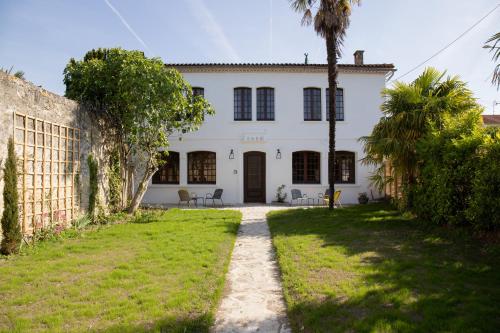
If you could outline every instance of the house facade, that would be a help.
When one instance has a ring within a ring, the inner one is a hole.
[[[177,64],[173,66],[183,74],[185,78],[192,86],[195,94],[202,94],[214,107],[216,114],[207,118],[198,131],[170,137],[168,163],[154,175],[143,202],[147,204],[178,203],[177,191],[182,188],[199,197],[222,187],[224,203],[236,204],[255,202],[270,203],[276,199],[276,189],[283,184],[290,200],[290,189],[298,189],[309,196],[316,198],[328,188],[328,132],[327,99],[328,95],[327,66],[323,64]],[[378,198],[381,194],[371,187],[368,178],[372,170],[360,162],[363,156],[362,144],[357,140],[362,136],[369,134],[381,115],[379,108],[382,102],[381,91],[385,86],[387,77],[394,72],[393,64],[363,64],[362,53],[357,52],[355,64],[339,65],[336,115],[337,123],[336,142],[337,160],[335,166],[337,172],[336,187],[342,191],[342,203],[355,203],[361,191]]]

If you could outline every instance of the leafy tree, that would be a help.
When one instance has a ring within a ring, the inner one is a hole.
[[[493,61],[498,62],[500,58],[500,32],[495,34],[488,40],[484,46],[484,48],[489,49],[493,54]],[[494,70],[492,79],[492,83],[497,86],[497,89],[500,88],[500,63],[498,64],[497,64]],[[488,44],[488,43],[492,43],[493,44]]]
[[[198,129],[207,114],[211,115],[214,111],[208,102],[201,96],[193,96],[191,88],[178,71],[172,68],[167,68],[159,58],[146,58],[141,51],[129,51],[118,48],[100,49],[89,51],[81,61],[71,59],[65,69],[66,96],[82,103],[92,112],[103,126],[103,133],[118,145],[120,156],[120,165],[122,169],[122,178],[125,184],[124,189],[129,188],[128,170],[140,164],[144,170],[136,191],[133,196],[128,210],[131,214],[137,209],[147,189],[149,180],[158,169],[163,160],[160,158],[159,149],[168,147],[170,134],[178,131],[185,132]]]
[[[329,210],[333,209],[333,197],[335,190],[335,170],[334,166],[335,158],[335,145],[336,121],[335,112],[336,100],[337,78],[338,73],[337,68],[337,59],[341,54],[341,47],[348,27],[350,23],[351,5],[360,3],[360,0],[291,0],[292,6],[294,10],[303,14],[302,21],[302,25],[309,25],[314,22],[314,28],[318,35],[324,38],[326,43],[328,70],[329,98],[329,137],[328,174],[330,194],[329,203]]]
[[[393,181],[393,178],[384,178],[384,162],[389,160],[394,168],[395,178],[401,179],[406,195],[403,199],[406,203],[407,208],[412,208],[412,200],[411,189],[417,180],[419,168],[419,160],[416,149],[418,143],[430,130],[432,125],[438,129],[443,127],[443,115],[447,114],[454,115],[473,109],[480,109],[472,93],[458,77],[445,77],[445,73],[429,67],[416,79],[412,83],[396,82],[392,88],[383,89],[383,96],[385,100],[381,107],[383,116],[373,130],[371,134],[360,139],[364,144],[364,149],[366,156],[362,162],[379,167],[372,177],[372,182],[382,189],[387,182]]]
[[[21,244],[22,238],[19,222],[18,202],[17,181],[16,158],[14,148],[13,138],[9,138],[8,145],[8,155],[5,163],[4,172],[4,187],[3,192],[4,208],[1,222],[3,237],[0,248],[0,252],[5,255],[7,255],[18,252]]]

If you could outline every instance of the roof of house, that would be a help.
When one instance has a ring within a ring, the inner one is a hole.
[[[486,125],[493,125],[497,126],[500,125],[500,115],[482,115],[483,123]]]
[[[266,71],[289,72],[326,72],[328,68],[328,64],[315,64],[293,63],[172,63],[165,65],[173,67],[182,72],[245,72]],[[395,68],[393,64],[364,64],[360,65],[352,64],[339,64],[337,69],[341,72],[380,72],[385,73],[395,71]]]

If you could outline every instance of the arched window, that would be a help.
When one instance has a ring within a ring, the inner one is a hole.
[[[204,97],[204,88],[200,87],[192,87],[192,90],[193,96],[200,96]]]
[[[344,92],[342,88],[337,88],[336,101],[336,121],[344,121]],[[329,90],[330,89],[326,88],[326,120],[329,120]]]
[[[317,121],[321,120],[321,88],[304,88],[304,94],[303,98],[304,102],[304,121]]]
[[[312,151],[298,151],[292,153],[292,180],[293,184],[320,184],[321,180],[320,175],[320,153]]]
[[[257,120],[274,120],[275,113],[274,108],[274,88],[266,87],[257,88]]]
[[[188,153],[188,184],[216,184],[216,153],[207,151],[196,151]]]
[[[355,184],[355,153],[346,151],[336,151],[335,166],[335,183],[344,184]]]
[[[251,88],[241,87],[237,87],[239,88],[234,88],[234,120],[252,120],[252,97]]]
[[[152,177],[152,184],[179,184],[179,153],[171,151],[167,153],[165,152],[161,152],[162,157],[161,157],[164,161],[164,163],[159,169]]]

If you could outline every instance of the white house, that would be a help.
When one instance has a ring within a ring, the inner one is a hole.
[[[224,203],[266,202],[270,203],[275,200],[277,188],[284,183],[289,200],[291,189],[297,188],[309,196],[317,198],[328,187],[327,164],[328,148],[327,93],[327,65],[323,64],[179,64],[171,65],[181,72],[197,94],[203,94],[215,109],[216,115],[206,119],[199,131],[171,137],[169,161],[153,178],[143,202],[147,204],[166,203],[177,203],[179,198],[177,191],[183,188],[202,197],[218,188],[223,189]],[[381,196],[370,185],[368,178],[371,170],[359,161],[363,156],[363,149],[357,138],[369,134],[381,115],[379,108],[382,102],[381,91],[384,87],[387,79],[395,70],[393,64],[363,64],[363,52],[358,50],[355,54],[355,64],[339,64],[336,143],[337,149],[337,188],[342,189],[342,203],[355,203],[360,192]]]

